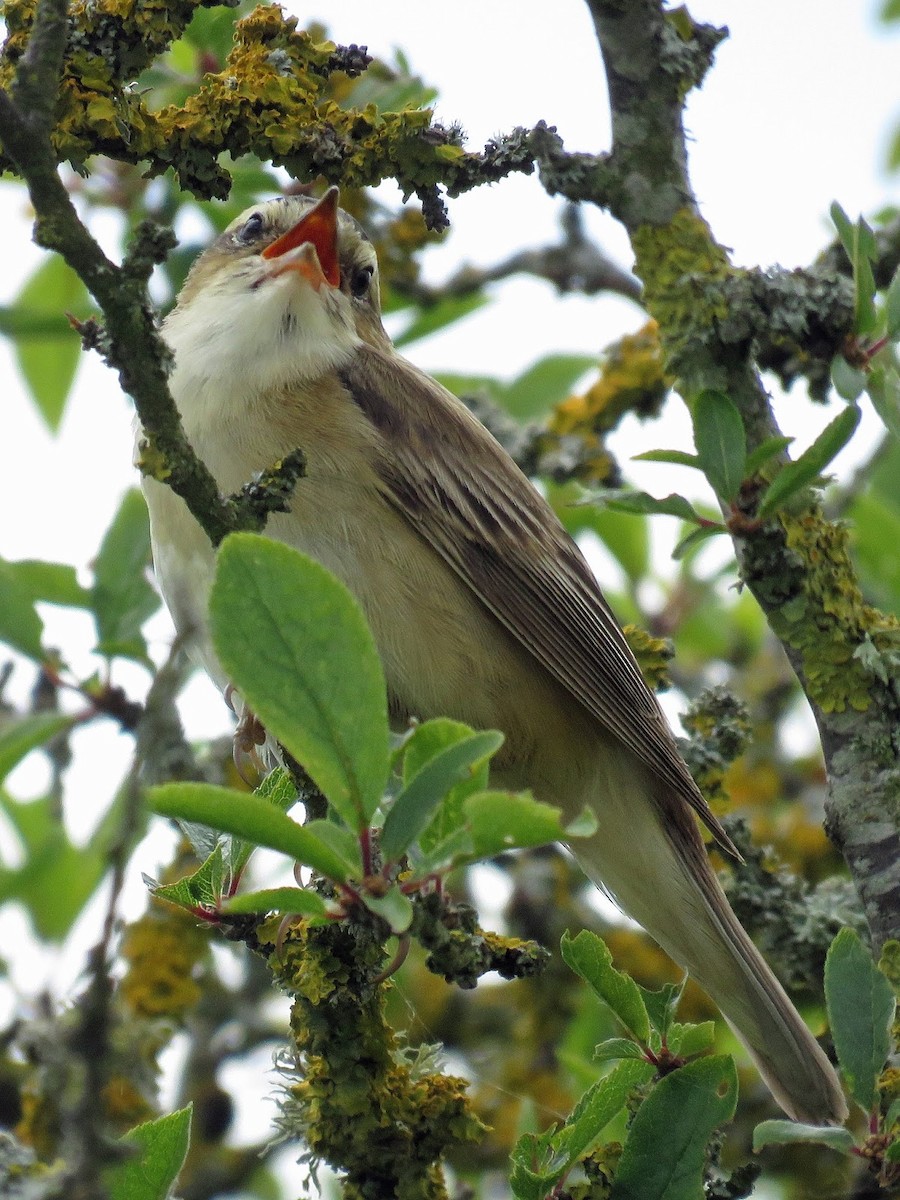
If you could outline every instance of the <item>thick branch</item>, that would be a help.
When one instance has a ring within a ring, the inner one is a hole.
[[[690,23],[683,10],[667,14],[658,0],[588,0],[608,75],[614,138],[601,204],[607,202],[630,232],[648,309],[658,321],[669,368],[688,400],[708,386],[726,391],[741,412],[750,449],[780,434],[753,359],[755,345],[752,324],[741,331],[739,298],[747,296],[748,280],[733,268],[699,213],[688,175],[682,113],[685,94],[701,80],[721,33]],[[808,697],[820,730],[829,776],[828,828],[848,861],[876,943],[900,933],[900,883],[895,872],[900,850],[900,764],[896,739],[900,716],[889,620],[864,605],[847,550],[845,530],[825,521],[810,495],[803,511],[784,512],[771,521],[745,523],[734,536],[741,572],[779,637]],[[842,289],[835,306],[847,303]]]

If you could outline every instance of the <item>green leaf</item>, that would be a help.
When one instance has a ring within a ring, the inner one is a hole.
[[[54,713],[39,713],[32,715],[3,721],[0,725],[0,782],[4,779],[23,758],[32,750],[44,744],[64,729],[71,726],[73,718],[62,714]]]
[[[846,213],[835,200],[830,207],[831,218],[837,230],[839,238],[852,266],[853,261],[855,240],[853,225]]]
[[[489,297],[479,292],[475,292],[464,296],[452,296],[445,298],[430,306],[419,309],[418,314],[406,328],[393,338],[394,345],[398,348],[406,346],[452,324],[473,313],[489,303]]]
[[[894,275],[888,288],[885,299],[886,336],[891,340],[896,340],[900,334],[900,269]]]
[[[856,401],[866,389],[867,383],[867,377],[864,372],[852,366],[842,355],[838,354],[833,358],[831,366],[831,378],[832,384],[840,397],[846,401],[851,402]]]
[[[76,570],[73,566],[36,560],[22,560],[8,564],[15,576],[29,592],[34,601],[41,601],[63,606],[86,608],[91,608],[91,593],[78,583]]]
[[[835,937],[826,956],[825,973],[826,1002],[831,1030],[840,1065],[851,1094],[866,1112],[871,1112],[878,1100],[877,1080],[890,1052],[890,1031],[895,1009],[895,1000],[890,983],[877,968],[868,950],[853,929],[844,928]]]
[[[656,498],[645,492],[614,489],[596,489],[589,494],[587,502],[601,504],[609,508],[623,512],[669,515],[678,517],[683,520],[698,524],[702,523],[702,519],[687,499],[679,494],[672,493],[662,498]]]
[[[59,818],[58,798],[51,796],[20,803],[0,789],[0,806],[23,844],[23,864],[16,868],[0,867],[0,905],[9,900],[16,900],[26,908],[39,936],[48,941],[59,942],[66,936],[106,872],[109,864],[108,850],[110,830],[118,820],[119,806],[114,804],[87,846],[76,846],[71,843]]]
[[[474,771],[491,757],[503,743],[503,735],[495,730],[473,734],[443,749],[416,774],[397,796],[386,817],[380,840],[381,851],[387,863],[397,861],[411,844],[426,828],[441,801],[453,786],[472,778]]]
[[[147,804],[151,811],[166,816],[207,825],[212,828],[244,838],[259,846],[265,846],[278,851],[334,880],[343,881],[348,878],[346,864],[317,834],[296,823],[260,796],[206,784],[184,782],[167,784],[152,788],[147,792]]]
[[[307,888],[298,888],[286,886],[238,894],[226,900],[221,906],[221,910],[226,913],[255,913],[280,912],[307,916],[317,918],[326,918],[328,910],[325,900],[315,892]]]
[[[18,364],[40,412],[51,431],[58,430],[81,356],[80,340],[74,329],[60,329],[59,335],[52,337],[18,337],[16,343]],[[44,261],[23,287],[16,302],[19,309],[40,318],[63,316],[67,312],[84,316],[90,304],[86,288],[78,276],[59,255],[53,254]]]
[[[219,909],[223,895],[230,880],[230,875],[226,868],[222,845],[218,844],[207,858],[195,872],[168,885],[152,885],[152,891],[154,896],[188,910],[201,909],[212,913]]]
[[[677,450],[655,449],[632,456],[632,461],[644,461],[666,463],[697,469],[702,469],[699,455]]]
[[[753,1151],[758,1152],[768,1145],[781,1145],[803,1143],[818,1143],[850,1156],[853,1152],[854,1140],[849,1130],[830,1126],[822,1127],[804,1124],[782,1119],[766,1120],[755,1127],[753,1138]]]
[[[189,1145],[192,1105],[141,1125],[130,1131],[121,1141],[125,1146],[134,1148],[137,1152],[125,1160],[104,1170],[103,1176],[110,1200],[166,1200],[171,1194],[186,1157]]]
[[[875,410],[886,428],[895,438],[900,439],[900,375],[894,366],[884,367],[880,366],[872,369],[868,375],[867,389]]]
[[[765,493],[759,505],[758,514],[761,518],[767,517],[781,508],[788,499],[817,479],[828,465],[851,439],[860,420],[860,410],[855,406],[848,406],[833,420],[805,452],[796,460],[785,465],[777,475]]]
[[[671,1052],[686,1058],[708,1051],[715,1045],[715,1022],[711,1020],[706,1022],[687,1024],[673,1023],[669,1029],[667,1039],[668,1045]]]
[[[379,896],[363,891],[361,897],[366,907],[384,920],[389,926],[393,934],[402,935],[408,930],[412,922],[414,912],[412,904],[408,898],[396,886],[391,888],[383,895]]]
[[[755,475],[773,458],[780,454],[795,441],[792,437],[780,436],[774,436],[765,439],[748,455],[745,464],[745,478],[751,478]]]
[[[876,257],[877,250],[873,232],[861,216],[854,225],[841,207],[834,201],[830,211],[841,241],[852,265],[854,290],[855,331],[862,334],[871,332],[878,321],[874,303],[875,284],[870,261]]]
[[[39,663],[45,658],[42,646],[43,623],[35,609],[31,592],[21,581],[15,569],[16,564],[11,564],[0,558],[0,640]]]
[[[737,496],[746,473],[746,437],[742,418],[736,406],[725,394],[710,389],[700,393],[693,402],[692,413],[695,444],[700,465],[718,496],[725,501],[733,501]]]
[[[346,588],[319,563],[285,545],[257,534],[231,534],[221,546],[210,603],[211,630],[216,651],[225,671],[264,726],[301,763],[349,827],[359,832],[366,828],[379,803],[389,772],[389,736],[385,683],[376,647],[359,605]]]
[[[709,1140],[716,1128],[732,1118],[737,1100],[737,1076],[733,1060],[728,1056],[716,1056],[690,1063],[663,1078],[640,1107],[629,1129],[610,1194],[610,1200],[696,1200],[703,1195],[703,1178]]]
[[[545,415],[558,403],[569,397],[576,382],[589,371],[597,368],[598,362],[595,356],[555,354],[541,359],[503,388],[501,397],[504,408],[515,417],[524,421],[535,419]]]
[[[598,1044],[595,1049],[594,1058],[600,1062],[632,1059],[645,1061],[644,1052],[638,1044],[630,1039],[617,1037],[608,1039]]]
[[[637,985],[649,1018],[651,1026],[658,1031],[663,1038],[667,1037],[685,986],[686,976],[679,984],[666,984],[657,990],[649,990]]]
[[[725,525],[712,524],[700,527],[692,530],[678,541],[672,552],[672,559],[679,562],[692,550],[702,543],[713,537],[721,535],[727,532]]]
[[[571,1168],[577,1160],[591,1150],[605,1127],[623,1108],[634,1089],[648,1082],[654,1074],[654,1067],[646,1061],[625,1061],[598,1081],[582,1096],[565,1125],[554,1140],[557,1151],[565,1156],[565,1163],[561,1175]]]
[[[555,1145],[557,1131],[552,1127],[540,1133],[525,1133],[516,1143],[511,1156],[512,1170],[509,1181],[511,1190],[516,1200],[543,1200],[563,1172]]]
[[[646,1044],[650,1031],[650,1023],[646,1006],[637,984],[628,976],[612,967],[612,955],[602,938],[583,929],[574,939],[566,932],[561,941],[562,957],[571,970],[583,978],[625,1026],[641,1043]]]
[[[443,372],[434,372],[434,378],[453,394],[460,398],[485,394],[496,403],[501,404],[501,394],[504,386],[498,379],[489,376],[460,374]]]
[[[298,798],[297,788],[287,771],[279,767],[271,771],[254,790],[254,794],[262,798],[283,813],[287,813],[297,802]],[[225,862],[229,875],[229,883],[240,876],[256,847],[253,843],[237,837],[224,837],[221,841]],[[201,826],[193,826],[185,829],[193,845],[203,844],[205,827]]]
[[[888,1145],[885,1151],[884,1158],[885,1163],[900,1163],[900,1139],[896,1139]]]
[[[149,663],[145,641],[141,633],[142,624],[159,608],[159,598],[149,581],[147,573],[151,562],[148,515],[145,502],[139,490],[133,489],[126,493],[114,518],[104,537],[94,568],[94,582],[91,597],[98,635],[98,652],[108,657],[122,656],[144,663]]]
[[[407,787],[414,777],[436,756],[445,749],[470,737],[475,732],[469,725],[447,718],[436,718],[417,726],[408,737],[403,747],[403,782]],[[453,832],[461,828],[464,822],[462,803],[467,797],[487,788],[489,776],[489,763],[487,759],[474,764],[464,779],[449,789],[427,827],[418,839],[418,844],[425,853]]]
[[[560,809],[536,801],[527,793],[490,791],[477,794],[466,799],[463,806],[476,858],[491,857],[512,849],[542,845],[574,837],[589,836],[596,828],[596,819],[586,814],[567,826],[562,826]]]

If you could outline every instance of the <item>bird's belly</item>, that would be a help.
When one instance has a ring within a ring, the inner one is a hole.
[[[291,513],[272,515],[265,532],[311,556],[337,576],[358,599],[370,625],[384,669],[394,727],[404,729],[410,720],[449,716],[481,729],[497,728],[507,739],[495,760],[494,785],[532,788],[537,796],[555,802],[585,794],[594,768],[599,729],[570,694],[552,679],[522,645],[507,632],[441,558],[365,479],[331,475],[327,478],[311,476],[298,482]],[[216,561],[210,543],[177,496],[151,479],[144,484],[151,515],[155,565],[160,585],[177,627],[193,655],[222,690],[229,684],[209,640],[206,609]]]

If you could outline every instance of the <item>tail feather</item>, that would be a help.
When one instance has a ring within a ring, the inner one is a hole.
[[[848,1111],[836,1073],[784,991],[732,911],[712,869],[693,817],[685,811],[683,819],[672,820],[672,805],[660,805],[654,798],[654,781],[631,765],[624,787],[604,787],[602,799],[597,805],[599,829],[590,839],[571,846],[588,875],[612,894],[615,899],[711,997],[747,1050],[777,1102],[792,1119],[814,1124],[842,1123]],[[644,795],[635,795],[635,782],[643,774]]]

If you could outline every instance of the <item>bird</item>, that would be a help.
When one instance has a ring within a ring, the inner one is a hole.
[[[461,401],[398,353],[381,323],[378,256],[360,224],[340,208],[337,187],[317,199],[300,193],[261,202],[244,211],[198,256],[161,331],[175,359],[169,382],[187,437],[226,495],[299,446],[308,464],[286,512],[271,514],[265,533],[315,558],[349,588],[366,614],[383,666],[393,727],[442,715],[505,734],[505,740],[492,765],[492,784],[526,790],[574,818],[587,804],[597,817],[596,833],[570,846],[583,870],[707,992],[744,1045],[777,1102],[792,1119],[815,1124],[842,1123],[848,1111],[836,1072],[730,907],[705,848],[698,819],[726,852],[737,852],[688,771],[657,700],[647,685],[589,564],[538,490]],[[144,477],[155,573],[176,628],[220,690],[230,688],[209,636],[206,606],[215,571],[215,549],[180,497],[158,480]]]

